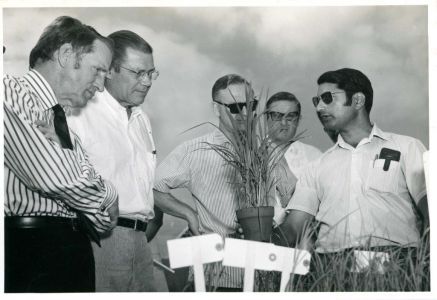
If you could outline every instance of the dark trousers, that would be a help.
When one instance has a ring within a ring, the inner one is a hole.
[[[9,228],[5,228],[5,292],[10,293],[33,292],[95,292],[95,273],[93,253],[89,239],[82,233],[69,228],[53,228],[33,229]]]

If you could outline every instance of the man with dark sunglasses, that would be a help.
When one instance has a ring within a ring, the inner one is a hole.
[[[193,234],[218,233],[224,237],[234,236],[237,228],[236,217],[237,203],[236,194],[232,183],[234,176],[234,169],[216,152],[208,147],[207,144],[224,144],[227,140],[223,133],[215,128],[211,133],[183,143],[174,149],[158,166],[155,181],[155,204],[165,212],[187,220],[190,229]],[[235,121],[243,130],[247,109],[254,110],[257,104],[257,99],[246,99],[247,91],[252,89],[248,81],[239,75],[229,74],[218,79],[213,86],[212,91],[213,109],[219,120],[219,128],[225,131],[230,127],[230,122]],[[212,287],[218,287],[217,291],[241,291],[243,279],[243,269],[217,266],[210,266],[206,275],[206,285]],[[177,188],[185,188],[193,195],[196,210],[176,199],[170,192]]]
[[[371,122],[369,115],[373,101],[373,91],[370,81],[361,71],[345,68],[322,74],[318,80],[318,94],[313,100],[319,119],[327,130],[339,133],[337,142],[303,172],[299,178],[295,192],[287,207],[290,211],[283,225],[289,241],[293,245],[300,241],[303,248],[306,241],[300,240],[306,225],[315,219],[319,225],[315,247],[317,253],[333,253],[359,248],[381,249],[397,246],[419,247],[420,232],[417,214],[421,217],[422,228],[428,227],[428,210],[423,161],[424,145],[417,139],[382,131],[376,124]]]
[[[301,105],[296,96],[291,93],[283,91],[274,94],[267,101],[265,110],[266,112],[269,135],[272,140],[274,145],[289,145],[284,154],[288,166],[295,176],[298,176],[302,169],[310,162],[318,158],[322,153],[320,150],[313,146],[304,143],[295,138],[301,117]],[[275,207],[275,222],[278,224],[282,223],[285,213],[284,209],[287,205],[291,195],[282,195],[278,190],[277,194],[277,204]]]

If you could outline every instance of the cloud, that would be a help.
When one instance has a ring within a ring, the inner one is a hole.
[[[209,8],[180,7],[130,8],[60,8],[26,9],[6,8],[3,15],[4,41],[7,47],[4,63],[5,72],[19,75],[27,70],[27,56],[45,26],[59,15],[70,15],[94,26],[97,30],[106,35],[118,29],[129,29],[138,33],[151,43],[154,49],[155,65],[162,72],[149,93],[145,106],[151,117],[157,143],[161,154],[165,155],[179,142],[200,133],[196,130],[180,136],[183,130],[205,121],[215,121],[210,102],[210,88],[218,77],[228,73],[238,73],[252,81],[257,91],[269,89],[270,94],[282,90],[291,91],[301,100],[304,117],[301,127],[307,129],[312,138],[306,141],[324,149],[330,146],[330,141],[322,131],[310,101],[317,89],[316,81],[319,75],[325,71],[348,66],[360,69],[371,79],[375,92],[375,104],[372,113],[373,120],[386,130],[416,136],[428,146],[428,57],[427,12],[426,6],[365,6],[345,7],[231,7]]]

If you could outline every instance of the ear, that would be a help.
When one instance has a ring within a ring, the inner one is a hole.
[[[218,106],[220,105],[215,102],[211,103],[213,104],[213,110],[215,115],[219,118],[220,118],[220,113],[219,108]]]
[[[358,110],[364,107],[365,103],[365,95],[363,93],[359,92],[357,93],[355,93],[352,97],[352,103],[353,107],[357,109]]]
[[[299,126],[300,123],[302,119],[302,115],[300,114],[298,119],[296,123],[296,127]]]
[[[65,67],[68,63],[75,55],[72,45],[70,43],[66,43],[62,45],[61,46],[57,52],[57,57],[59,64],[63,67]]]

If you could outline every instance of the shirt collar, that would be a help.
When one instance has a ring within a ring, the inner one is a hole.
[[[212,133],[213,143],[216,144],[224,144],[225,142],[229,142],[228,138],[217,128],[216,127]]]
[[[126,108],[121,105],[107,90],[106,87],[102,93],[102,95],[106,102],[112,110],[113,110],[118,114],[123,115],[127,117],[127,113]],[[140,113],[141,113],[141,108],[138,106],[133,106],[131,109],[132,112],[131,117],[135,116]]]
[[[372,131],[370,135],[369,139],[374,138],[372,137],[377,136],[385,140],[388,140],[389,138],[390,137],[375,124],[373,125]]]
[[[24,79],[29,85],[35,93],[39,96],[40,103],[44,110],[47,110],[58,104],[58,101],[51,86],[37,70],[31,69],[28,73],[23,76]]]
[[[384,132],[374,123],[371,131],[368,137],[363,138],[359,143],[358,145],[360,145],[371,142],[374,137],[378,137],[385,140],[388,140],[387,134]],[[340,133],[338,136],[337,143],[334,145],[339,147],[348,149],[353,148],[353,147],[345,142]]]

